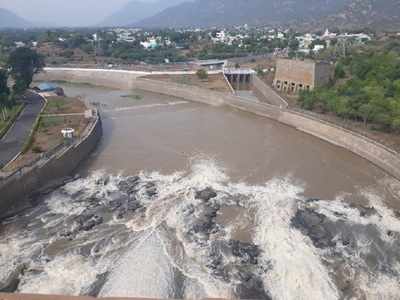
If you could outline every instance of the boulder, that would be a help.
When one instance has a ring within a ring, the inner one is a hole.
[[[258,261],[258,256],[259,256],[261,252],[258,247],[257,245],[256,245],[235,240],[229,240],[228,244],[231,249],[232,253],[233,256],[238,257],[239,257],[242,264],[251,264],[256,265]]]
[[[291,221],[292,226],[300,230],[303,234],[308,236],[312,240],[314,245],[318,248],[324,248],[336,246],[336,242],[334,240],[334,236],[327,225],[324,223],[327,218],[323,215],[318,213],[310,209],[299,209],[294,216]]]
[[[78,226],[77,230],[80,231],[89,231],[93,229],[96,226],[102,223],[103,222],[103,218],[100,216],[92,214],[88,215],[83,215],[79,216],[76,220],[78,224]]]
[[[3,279],[0,282],[0,292],[3,293],[12,293],[16,291],[18,287],[20,281],[19,277],[22,272],[26,269],[26,266],[23,264],[17,266],[14,270],[5,276],[0,277]]]
[[[200,199],[207,202],[208,201],[213,198],[217,197],[217,193],[210,187],[209,187],[205,189],[200,191],[197,191],[195,195],[195,199]]]
[[[131,176],[133,177],[129,177],[119,183],[118,186],[120,190],[121,191],[128,194],[132,194],[136,192],[137,190],[137,185],[139,184],[140,180],[141,179],[137,176]]]

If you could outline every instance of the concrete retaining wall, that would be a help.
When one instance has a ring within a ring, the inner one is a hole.
[[[391,175],[400,180],[400,158],[399,154],[372,140],[360,135],[329,123],[324,122],[315,118],[286,109],[282,109],[274,105],[247,101],[233,95],[215,92],[196,87],[137,78],[140,76],[134,76],[127,78],[123,76],[117,76],[118,72],[113,72],[108,75],[92,72],[89,77],[88,72],[84,72],[77,70],[69,70],[68,74],[55,70],[48,70],[46,74],[42,75],[45,80],[67,80],[70,76],[73,82],[83,82],[110,87],[125,88],[137,88],[149,91],[183,98],[187,100],[205,103],[213,105],[227,105],[245,111],[251,112],[277,121],[346,149],[368,160]],[[111,78],[111,82],[106,81],[107,77]],[[263,95],[268,98],[268,93]]]
[[[255,75],[253,75],[252,80],[252,88],[254,92],[258,98],[263,100],[264,102],[284,108],[288,107],[288,103],[278,94],[270,87]]]
[[[8,214],[19,206],[23,205],[28,198],[33,192],[55,180],[70,175],[79,165],[94,149],[102,136],[102,127],[100,117],[97,117],[93,122],[80,142],[58,152],[44,162],[40,161],[36,164],[29,168],[24,169],[7,178],[0,181],[0,218]]]

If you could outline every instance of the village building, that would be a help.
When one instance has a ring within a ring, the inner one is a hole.
[[[277,59],[275,78],[273,82],[274,89],[288,93],[296,93],[302,90],[311,90],[326,85],[333,79],[334,73],[334,65],[324,62],[318,62],[311,60],[303,60]]]

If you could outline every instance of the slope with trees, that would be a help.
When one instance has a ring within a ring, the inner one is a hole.
[[[304,92],[300,95],[299,102],[303,109],[314,110],[323,113],[333,113],[342,118],[362,122],[365,126],[370,125],[375,129],[391,132],[400,132],[400,53],[386,48],[379,51],[371,48],[367,51],[357,52],[339,60],[336,66],[336,84],[310,92]]]
[[[40,71],[44,65],[42,57],[33,50],[29,48],[17,48],[10,54],[5,63],[4,67],[0,67],[0,137],[2,136],[21,110],[23,106],[15,100],[23,94],[29,87],[33,79],[34,74]],[[9,77],[11,76],[14,82],[12,89],[9,88]]]

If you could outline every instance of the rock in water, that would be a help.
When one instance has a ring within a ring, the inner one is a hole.
[[[217,197],[217,193],[211,188],[209,187],[201,191],[197,191],[195,197],[196,199],[200,199],[207,202],[208,201],[213,198]]]
[[[77,221],[79,225],[78,227],[78,231],[89,231],[95,227],[103,222],[103,218],[101,216],[93,215],[83,215],[78,217]]]

